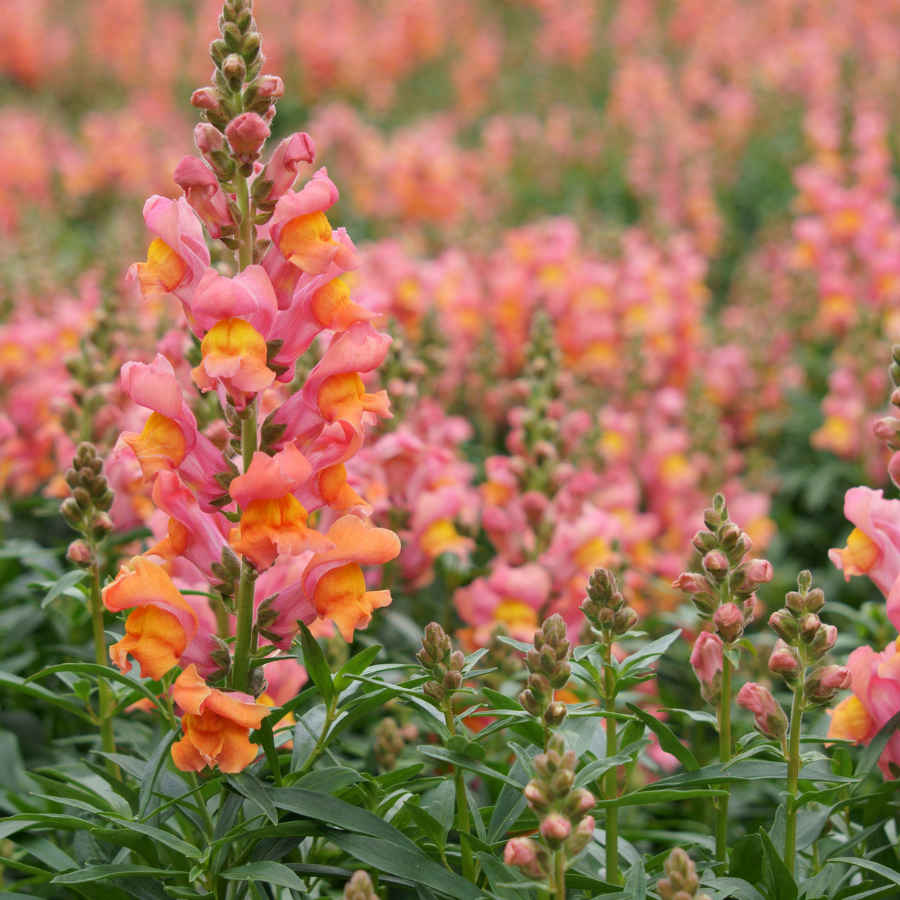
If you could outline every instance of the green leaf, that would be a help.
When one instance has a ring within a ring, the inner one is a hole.
[[[334,831],[328,829],[328,840],[353,858],[368,864],[381,871],[425,885],[442,894],[448,894],[461,900],[480,900],[482,893],[478,888],[455,873],[446,869],[433,861],[414,845],[411,849],[368,836],[346,832]]]
[[[685,800],[697,798],[729,796],[726,790],[701,789],[693,789],[685,791],[677,790],[649,790],[649,785],[648,788],[610,800],[599,800],[595,806],[602,808],[639,805]]]
[[[299,622],[301,634],[301,645],[303,652],[303,661],[311,679],[319,691],[326,705],[330,705],[334,691],[332,676],[323,652],[307,626],[303,622]]]
[[[484,872],[493,891],[503,900],[520,900],[525,897],[531,900],[536,896],[535,892],[527,887],[524,878],[519,871],[503,864],[491,854],[479,851],[476,856]],[[514,885],[517,881],[523,882],[522,888]]]
[[[151,803],[155,799],[153,793],[157,780],[167,761],[169,748],[177,735],[176,733],[167,733],[162,739],[155,749],[147,763],[141,782],[138,816],[144,817],[148,810]]]
[[[61,708],[94,726],[96,725],[94,719],[84,710],[72,701],[62,697],[38,685],[26,682],[26,680],[6,672],[0,670],[0,686],[6,686],[13,690],[39,700],[52,704]]]
[[[731,897],[735,900],[767,900],[754,886],[745,879],[732,877],[721,877],[711,879],[703,885],[729,892],[720,896]]]
[[[665,723],[655,716],[631,703],[626,703],[627,708],[641,720],[652,731],[657,735],[661,748],[677,758],[688,771],[699,771],[700,766],[693,753],[682,743]]]
[[[201,854],[200,850],[191,844],[161,829],[155,828],[138,822],[123,819],[116,822],[124,829],[145,835],[185,856],[192,858],[199,858]],[[90,832],[102,840],[109,840],[111,835],[118,833],[121,829],[93,828]]]
[[[86,578],[89,573],[85,570],[74,570],[66,573],[58,579],[45,596],[40,605],[42,609],[49,605],[54,599]]]
[[[126,864],[106,864],[90,866],[78,870],[54,877],[51,882],[62,884],[74,884],[94,881],[116,877],[140,875],[167,876],[186,875],[186,871],[180,870],[155,868],[146,866]]]
[[[646,876],[643,861],[640,859],[633,864],[627,875],[624,888],[624,895],[630,900],[645,900],[646,896]]]
[[[493,778],[515,787],[519,787],[518,783],[509,777],[468,756],[439,747],[427,745],[421,745],[416,748],[422,756],[451,764],[460,768],[475,772],[485,777]]]
[[[381,645],[376,644],[366,648],[359,653],[350,658],[343,664],[334,677],[334,689],[339,693],[346,689],[350,681],[347,675],[361,675],[382,649]]]
[[[798,900],[798,887],[767,833],[761,829],[759,833],[764,853],[763,862],[763,880],[767,887],[771,900]]]
[[[242,772],[235,774],[226,774],[225,779],[228,785],[252,803],[274,824],[278,824],[278,814],[276,808],[258,780],[247,772]]]
[[[295,782],[296,787],[328,794],[333,793],[352,784],[362,781],[366,777],[360,772],[351,768],[340,766],[332,766],[311,771]]]
[[[758,881],[762,863],[763,853],[762,843],[758,834],[747,834],[736,843],[731,854],[728,873],[731,878],[742,879],[752,882]]]
[[[113,668],[92,663],[66,663],[50,667],[32,675],[26,680],[29,682],[50,675],[65,671],[80,674],[85,674],[123,684],[136,693],[149,700],[157,706],[164,716],[168,717],[168,709],[164,702],[143,684],[123,673]]]
[[[682,635],[682,629],[678,629],[670,634],[649,643],[623,660],[620,665],[620,670],[623,675],[639,664],[646,665],[660,658]]]
[[[412,820],[425,837],[429,839],[440,849],[444,847],[446,836],[441,822],[437,820],[425,809],[410,801],[406,801],[404,807]]]
[[[487,839],[490,844],[503,838],[521,815],[526,805],[526,800],[522,791],[528,779],[521,764],[517,761],[509,772],[510,778],[520,786],[515,788],[507,783],[503,786],[493,810],[487,828]]]
[[[433,818],[440,823],[445,841],[453,824],[456,811],[455,786],[452,780],[446,779],[438,786],[430,803],[428,809]]]
[[[620,765],[625,765],[632,762],[631,756],[618,755],[612,757],[595,760],[587,765],[578,772],[574,784],[574,788],[580,788],[599,778],[610,769]]]
[[[230,880],[248,881],[253,880],[262,881],[306,893],[306,886],[291,869],[281,863],[269,861],[259,861],[225,871],[221,873],[221,877]]]
[[[291,763],[291,771],[296,772],[301,768],[312,753],[319,739],[327,717],[327,711],[324,705],[318,705],[299,717],[294,729],[293,745]]]
[[[900,873],[881,864],[865,859],[849,857],[839,857],[829,861],[838,864],[847,864],[876,874],[900,887]]]

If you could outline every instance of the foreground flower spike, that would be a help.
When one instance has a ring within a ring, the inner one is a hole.
[[[807,674],[808,664],[817,662],[834,646],[837,636],[836,627],[822,623],[818,614],[826,604],[822,589],[812,587],[812,576],[808,570],[798,574],[798,590],[787,593],[784,607],[772,614],[768,623],[779,638],[770,658],[769,667],[773,673],[781,675],[793,694],[788,744],[784,740],[783,714],[769,692],[757,685],[745,685],[741,692],[745,702],[740,704],[754,713],[756,728],[768,737],[781,740],[788,767],[787,790],[790,799],[786,818],[785,863],[792,875],[796,865],[796,810],[792,801],[796,797],[801,766],[800,743],[803,711],[818,709],[830,703],[840,690],[850,687],[853,678],[849,668],[832,665],[821,666]]]
[[[568,663],[570,649],[565,622],[561,615],[555,614],[546,620],[534,635],[532,648],[527,652],[525,660],[530,674],[526,683],[526,688],[519,696],[519,702],[532,715],[539,719],[547,730],[560,727],[567,716],[566,704],[553,700],[554,691],[565,687],[571,675],[571,668]]]
[[[566,748],[564,736],[557,732],[550,737],[546,752],[535,757],[534,762],[535,775],[525,787],[524,794],[530,808],[538,818],[541,843],[526,839],[513,839],[507,845],[504,856],[506,864],[518,866],[531,877],[547,877],[553,871],[556,895],[562,897],[564,889],[562,883],[567,864],[592,840],[595,824],[594,818],[588,814],[596,804],[594,796],[584,788],[574,788],[576,761],[575,751]]]
[[[255,702],[252,696],[238,692],[226,692],[210,688],[198,673],[195,666],[191,665],[180,674],[173,686],[173,699],[183,711],[182,724],[184,735],[171,749],[175,766],[183,771],[198,771],[216,766],[224,773],[240,772],[255,760],[259,747],[249,741],[249,731],[260,727],[269,710],[268,706]]]
[[[657,881],[657,891],[661,900],[710,900],[709,894],[699,891],[699,879],[696,873],[696,865],[682,848],[674,848],[664,863],[665,877]]]
[[[415,655],[421,667],[433,677],[423,685],[423,691],[429,696],[441,703],[452,696],[462,686],[462,671],[464,664],[464,654],[460,651],[452,651],[451,639],[437,623],[432,622],[427,626],[422,640],[423,648]]]
[[[717,706],[720,763],[724,764],[731,759],[733,749],[731,736],[732,674],[738,663],[740,646],[735,647],[753,613],[754,594],[759,585],[773,580],[772,564],[765,560],[744,559],[752,548],[752,540],[738,525],[730,520],[724,495],[718,492],[713,499],[713,505],[704,511],[705,530],[698,531],[691,542],[702,557],[702,572],[684,572],[673,582],[672,587],[686,592],[701,618],[713,623],[717,635],[699,636],[690,660],[701,682],[701,692],[705,699]],[[716,808],[716,856],[718,874],[725,875],[727,856],[728,796],[717,799]],[[721,651],[721,678],[717,673],[719,648]]]
[[[637,613],[626,605],[615,578],[609,570],[602,568],[596,568],[591,576],[586,590],[587,598],[580,608],[582,612],[606,643],[611,642],[612,637],[621,637],[631,630],[637,622]]]

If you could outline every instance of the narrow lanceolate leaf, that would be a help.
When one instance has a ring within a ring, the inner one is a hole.
[[[260,783],[255,777],[246,772],[235,774],[229,774],[225,776],[226,781],[230,787],[247,799],[263,812],[273,824],[277,824],[278,820],[277,810]]]
[[[74,570],[64,574],[62,577],[55,582],[43,599],[41,603],[41,608],[45,608],[48,605],[55,599],[86,578],[88,574],[87,570]]]
[[[111,878],[144,875],[161,876],[183,876],[188,873],[182,870],[153,868],[147,866],[124,864],[106,864],[92,866],[60,875],[52,879],[53,883],[64,884],[72,884],[88,882]]]
[[[220,876],[228,880],[245,881],[261,881],[302,892],[306,892],[306,887],[293,871],[283,864],[270,861],[259,861],[225,871]]]
[[[27,683],[26,680],[6,672],[0,671],[0,686],[4,686],[23,694],[59,707],[89,723],[95,725],[93,718],[84,710],[72,701],[60,696],[53,692],[33,683]]]
[[[334,691],[332,676],[323,652],[306,625],[300,621],[301,637],[301,644],[303,652],[303,661],[311,679],[319,691],[326,705],[330,704]]]
[[[694,755],[676,736],[666,724],[653,715],[631,703],[626,703],[628,709],[633,713],[652,731],[657,735],[662,749],[676,757],[681,764],[689,771],[696,771],[701,767]]]
[[[881,864],[869,860],[852,857],[839,857],[831,860],[832,863],[850,865],[876,874],[900,887],[900,873]]]
[[[515,787],[521,787],[518,783],[509,777],[468,756],[439,747],[423,745],[417,747],[417,751],[423,756],[443,762],[447,762],[464,769],[472,771],[487,777],[493,778]]]

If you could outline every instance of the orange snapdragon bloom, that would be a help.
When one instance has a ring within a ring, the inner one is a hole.
[[[231,497],[244,509],[238,527],[231,530],[230,543],[235,553],[243,555],[260,569],[268,569],[280,554],[298,555],[308,549],[323,551],[333,547],[332,541],[307,526],[308,512],[293,494],[313,475],[310,464],[292,442],[273,458],[262,452],[256,452],[248,471],[234,479],[230,487]]]
[[[382,564],[396,557],[400,550],[400,542],[396,535],[388,529],[369,527],[360,519],[351,514],[337,520],[326,535],[334,544],[333,549],[314,555],[306,567],[302,580],[303,590],[311,600],[319,617],[332,619],[345,640],[352,641],[354,629],[368,627],[374,609],[385,607],[391,603],[391,591],[368,591],[360,564]]]
[[[132,668],[128,658],[129,654],[139,663],[141,676],[159,680],[179,661],[198,631],[198,618],[162,567],[139,555],[131,560],[131,568],[123,565],[117,578],[102,590],[102,601],[112,613],[134,608],[125,623],[126,636],[109,648],[110,657],[125,674]]]
[[[254,761],[259,747],[249,741],[249,729],[258,729],[270,708],[255,701],[252,696],[238,692],[226,692],[210,688],[200,676],[195,666],[190,664],[174,682],[172,696],[184,712],[182,718],[183,738],[172,746],[172,757],[177,768],[183,771],[200,771],[204,768],[218,766],[221,771],[227,773],[240,772]]]

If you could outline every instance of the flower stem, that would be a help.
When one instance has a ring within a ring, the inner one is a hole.
[[[617,886],[620,882],[618,858],[618,807],[608,807],[605,825],[606,837],[605,851],[606,855],[606,881]],[[607,712],[615,713],[615,700],[613,684],[613,673],[611,667],[611,643],[606,643],[604,655],[608,666],[605,670],[605,708]],[[606,718],[606,752],[607,758],[615,756],[617,743],[616,720],[612,715]],[[609,801],[617,797],[618,791],[618,777],[617,768],[615,767],[606,772],[604,789],[605,799]]]
[[[101,595],[99,565],[95,560],[90,568],[92,621],[96,663],[101,666],[108,667],[108,653],[104,630],[103,607]],[[109,685],[105,679],[101,678],[98,681],[98,694],[101,741],[104,753],[115,753],[116,749],[111,711],[114,701]],[[105,758],[105,765],[109,774],[118,779],[122,779],[118,767],[110,758]]]
[[[719,748],[720,765],[730,761],[732,748],[731,733],[731,720],[732,664],[728,656],[723,655],[722,688],[718,712]],[[727,832],[729,796],[719,797],[716,806],[716,845],[717,875],[722,876],[726,874],[727,854]],[[724,650],[728,650],[731,646],[726,644]],[[722,788],[729,791],[727,783]]]
[[[187,773],[187,780],[193,790],[199,792],[193,797],[204,824],[207,839],[211,841],[214,833],[214,825],[212,821],[204,799],[202,795],[199,791],[199,785],[197,775],[192,771]]]
[[[784,861],[791,875],[794,876],[796,860],[796,816],[797,812],[795,807],[800,769],[800,744],[803,703],[803,686],[801,681],[794,690],[790,724],[787,782],[788,806],[785,827]]]
[[[554,852],[554,900],[565,900],[566,895],[565,884],[566,855],[564,848],[560,848]]]
[[[469,813],[463,771],[459,766],[453,766],[455,784],[459,832],[467,835],[471,833]],[[461,838],[460,843],[463,877],[474,884],[475,874],[471,846]],[[447,697],[444,704],[445,721],[450,735],[455,735],[455,725],[451,705],[451,698]]]
[[[238,206],[241,212],[240,237],[241,244],[238,253],[238,267],[241,272],[253,263],[253,239],[252,224],[250,214],[250,204],[248,180],[245,176],[235,175],[236,185],[236,195]]]

